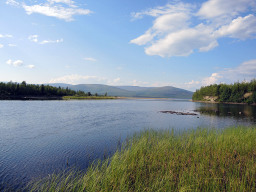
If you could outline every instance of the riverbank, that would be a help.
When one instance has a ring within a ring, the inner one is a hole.
[[[114,99],[118,99],[118,97],[104,96],[65,96],[61,97],[51,96],[11,96],[9,97],[0,97],[0,100],[97,100]]]
[[[217,104],[227,104],[242,105],[256,105],[256,103],[252,103],[252,104],[245,103],[231,102],[225,102],[211,101],[197,100],[190,100],[193,102],[210,103]]]
[[[113,99],[119,99],[119,97],[107,96],[65,96],[61,98],[64,100],[98,100]]]
[[[232,84],[223,84],[223,83],[216,85],[218,84],[212,84],[208,86],[204,86],[199,89],[195,91],[192,97],[193,101],[203,101],[218,102],[230,104],[255,104],[256,102],[256,79],[252,79],[249,83],[244,81],[240,83],[236,82]]]
[[[222,130],[212,129],[200,129],[179,134],[174,134],[173,131],[155,131],[151,130],[142,132],[132,137],[123,145],[122,149],[117,151],[111,158],[94,164],[85,173],[73,171],[62,175],[53,175],[33,183],[29,187],[30,191],[254,191],[256,186],[256,127],[231,127]]]
[[[5,96],[3,97],[4,96],[0,97],[0,100],[63,100],[63,98],[62,97],[54,96]]]

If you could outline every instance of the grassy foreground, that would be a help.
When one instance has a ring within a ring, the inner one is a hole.
[[[172,131],[157,131],[149,130],[133,136],[125,145],[121,150],[116,152],[110,159],[94,164],[84,173],[74,171],[60,175],[52,175],[39,181],[32,183],[29,187],[29,191],[116,191],[256,191],[256,127],[233,127],[222,130],[199,129],[195,131],[189,131],[176,136]]]

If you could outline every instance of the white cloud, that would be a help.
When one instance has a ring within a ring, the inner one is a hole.
[[[122,78],[118,77],[114,79],[106,79],[101,83],[104,84],[111,85],[112,86],[116,86],[120,85],[125,84],[121,79]]]
[[[184,12],[188,13],[195,7],[192,5],[187,3],[187,4],[180,2],[178,3],[170,3],[164,6],[159,6],[155,8],[146,10],[141,12],[137,12],[137,13],[134,12],[131,14],[134,19],[142,18],[142,17],[146,15],[147,16],[158,17],[162,15],[171,14],[180,13],[184,13]]]
[[[52,4],[57,3],[61,3],[69,5],[71,5],[75,4],[75,2],[71,0],[48,0],[48,2]]]
[[[31,35],[27,38],[31,41],[37,43],[38,41],[38,35]]]
[[[107,79],[95,76],[86,76],[74,74],[71,75],[68,75],[61,77],[53,79],[51,79],[49,83],[61,83],[76,84],[89,82],[89,80],[93,80],[95,83],[95,81],[97,82],[102,81]]]
[[[36,68],[35,67],[35,65],[27,65],[26,67],[30,69]]]
[[[88,57],[86,58],[83,59],[87,61],[96,62],[97,60],[97,59],[90,57]]]
[[[113,82],[116,83],[120,82],[121,79],[119,77],[115,79],[114,78]]]
[[[39,43],[38,37],[40,36],[36,35],[30,35],[28,38],[30,41],[41,44],[57,43],[61,43],[65,40],[62,39],[52,40],[44,40]]]
[[[164,6],[132,14],[133,18],[137,19],[147,15],[155,18],[152,26],[145,33],[130,41],[130,43],[145,46],[145,53],[148,55],[157,55],[162,57],[183,56],[187,56],[196,51],[205,52],[213,49],[218,46],[218,39],[224,37],[240,39],[256,38],[256,18],[253,14],[249,14],[246,16],[238,16],[241,12],[248,11],[251,6],[255,3],[255,0],[225,0],[225,2],[218,0],[209,0],[203,4],[199,10],[191,4],[186,4],[179,2],[175,4],[171,3]],[[210,9],[210,5],[213,6],[213,11],[216,15],[211,17],[210,13],[205,10]],[[220,6],[222,2],[228,8],[224,9]],[[210,15],[206,15],[207,12]],[[229,19],[223,19],[225,17]]]
[[[20,5],[17,1],[13,0],[7,0],[6,3],[7,5],[18,6]]]
[[[61,39],[57,39],[59,40],[44,40],[40,42],[40,44],[44,44],[55,43],[61,43],[65,40]]]
[[[2,44],[0,44],[0,48],[3,48],[5,46]]]
[[[91,84],[100,84],[115,85],[119,85],[123,83],[119,77],[117,78],[112,79],[103,77],[95,76],[84,75],[72,74],[73,75],[68,75],[56,78],[50,80],[49,83],[59,83],[76,84],[84,84],[82,83]]]
[[[139,45],[144,45],[153,40],[153,39],[155,35],[151,33],[151,30],[149,30],[144,34],[142,35],[137,38],[130,41],[130,43],[136,44]]]
[[[213,35],[212,30],[212,29],[204,25],[198,25],[197,27],[180,30],[169,34],[163,38],[159,40],[154,42],[151,46],[145,48],[145,50],[146,54],[151,55],[158,55],[162,57],[183,56],[187,56],[194,52],[193,51],[194,49],[198,49],[201,51],[208,51],[212,49],[218,45],[218,44]]]
[[[133,43],[139,45],[144,45],[151,41],[157,36],[161,36],[171,32],[174,32],[183,29],[187,28],[188,24],[187,25],[187,20],[189,19],[188,15],[185,13],[175,13],[169,14],[171,13],[157,17],[157,18],[154,22],[153,26],[147,31],[142,35],[137,38],[130,41],[130,43]]]
[[[50,3],[40,4],[33,5],[29,5],[23,4],[23,7],[28,15],[30,15],[34,13],[36,13],[48,16],[53,17],[67,21],[73,21],[74,19],[73,17],[76,15],[88,15],[92,13],[93,12],[88,9],[85,9],[79,8],[76,6],[75,6],[73,1],[61,0],[51,0]],[[59,3],[64,3],[68,5],[68,7],[62,5]]]
[[[18,67],[23,65],[23,61],[21,60],[16,60],[14,61],[10,59],[7,61],[6,60],[6,64],[11,65],[15,67]]]
[[[238,81],[250,81],[250,80],[255,78],[256,76],[256,59],[254,60],[252,60],[244,62],[237,66],[237,67],[225,69],[214,73],[212,73],[210,77],[206,77],[204,78],[200,81],[196,81],[192,80],[191,82],[184,84],[189,88],[193,87],[194,88],[198,88],[201,86],[205,86],[217,83],[232,83]]]
[[[221,37],[224,36],[228,36],[234,38],[242,39],[255,38],[256,32],[256,17],[253,15],[251,14],[244,17],[239,17],[233,20],[230,24],[222,26],[219,30],[216,31],[216,35]]]
[[[16,67],[19,67],[23,66],[24,62],[21,60],[14,60],[10,59],[6,61],[6,64]],[[31,69],[35,67],[35,65],[27,65],[25,66],[24,67]]]
[[[11,65],[12,64],[12,60],[10,58],[7,62],[6,60],[6,64]]]
[[[196,85],[200,84],[200,81],[195,81],[193,80],[187,83],[184,84],[188,85]]]
[[[198,12],[198,15],[207,18],[212,18],[220,16],[226,16],[224,17],[231,16],[237,16],[239,13],[247,11],[249,8],[255,6],[255,0],[208,0],[208,1],[202,4],[202,6]]]
[[[12,38],[13,36],[9,34],[3,35],[4,34],[0,34],[0,38]]]
[[[154,21],[153,30],[154,30],[158,33],[174,32],[179,30],[184,29],[188,27],[189,14],[185,12],[183,12],[178,13],[167,14],[157,17],[158,18]]]
[[[248,79],[255,78],[256,76],[256,59],[254,60],[252,60],[244,62],[237,67],[235,68],[234,68],[227,69],[218,73],[222,74],[226,78],[237,80],[235,79],[237,78],[244,80],[242,79]]]
[[[67,21],[73,21],[74,19],[73,17],[76,15],[88,15],[92,13],[92,11],[88,9],[80,8],[80,7],[76,5],[75,1],[71,0],[45,0],[44,3],[38,3],[40,2],[34,0],[35,4],[31,4],[32,1],[28,1],[25,3],[24,1],[20,3],[18,1],[14,0],[6,0],[6,4],[12,6],[21,7],[25,10],[28,15],[34,14],[35,13],[45,15],[51,17],[53,17]]]
[[[136,80],[134,80],[130,83],[132,83],[132,86],[143,86],[150,85],[148,84],[150,83]]]
[[[214,84],[218,82],[221,77],[222,79],[222,76],[218,73],[213,73],[210,77],[204,78],[202,81],[202,85],[204,86]]]
[[[166,82],[155,82],[151,84],[150,84],[146,82],[144,82],[144,86],[143,83],[141,86],[149,87],[147,86],[152,87],[160,87],[171,86],[178,87],[178,85],[172,83]]]
[[[21,60],[15,60],[17,61],[13,61],[12,65],[13,63],[13,66],[19,66],[23,65],[23,61]]]

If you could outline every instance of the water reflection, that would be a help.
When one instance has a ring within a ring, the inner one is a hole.
[[[228,117],[228,116],[236,118],[247,118],[252,120],[255,121],[256,113],[256,106],[246,105],[222,104],[218,104],[204,103],[196,108],[195,112],[199,112],[202,115],[219,116]]]
[[[212,104],[193,102],[187,100],[151,99],[132,99],[134,100],[68,101],[0,101],[0,191],[11,188],[16,189],[23,186],[33,178],[44,177],[55,172],[64,170],[68,167],[75,167],[81,170],[86,170],[92,161],[99,159],[103,159],[107,156],[113,154],[123,141],[128,137],[138,132],[149,128],[157,130],[166,129],[173,129],[180,131],[202,127],[207,127],[224,128],[229,126],[248,125],[255,125],[256,119],[256,106],[238,105]],[[158,111],[173,111],[185,113],[193,113],[194,110],[198,110],[201,115],[181,115],[166,113],[161,113]]]

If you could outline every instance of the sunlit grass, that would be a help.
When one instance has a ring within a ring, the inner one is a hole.
[[[29,187],[30,191],[256,191],[256,127],[233,127],[222,130],[208,129],[198,129],[194,131],[190,131],[180,134],[175,134],[171,131],[158,131],[148,130],[133,136],[128,142],[109,159],[96,163],[89,167],[85,173],[73,171],[62,175],[52,175],[37,182],[33,182]]]

